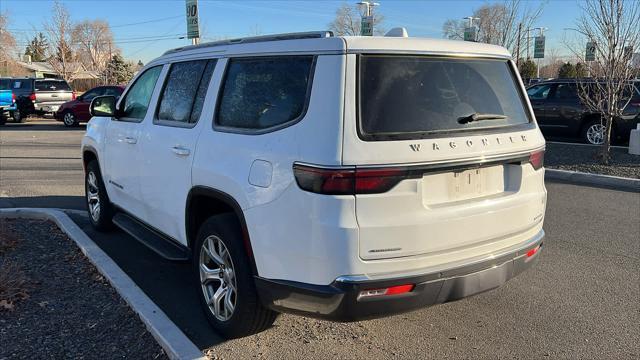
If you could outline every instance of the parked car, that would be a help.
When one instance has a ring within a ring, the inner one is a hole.
[[[86,122],[90,120],[91,116],[89,112],[89,106],[94,97],[106,95],[115,96],[117,99],[122,93],[125,87],[121,86],[100,86],[91,89],[73,100],[63,103],[54,114],[55,119],[63,122],[65,126],[69,127],[76,126],[81,122]]]
[[[508,50],[494,45],[433,39],[378,37],[335,37],[329,31],[256,37],[184,47],[167,52],[140,71],[118,101],[114,96],[95,97],[91,105],[92,117],[82,142],[86,195],[90,221],[97,230],[108,230],[114,223],[166,259],[192,261],[194,279],[207,319],[224,337],[237,337],[257,332],[270,326],[280,311],[339,321],[349,321],[389,315],[461,298],[498,287],[537,261],[544,237],[543,224],[546,202],[543,163],[545,142],[528,107],[525,91]]]
[[[15,109],[15,97],[10,87],[10,78],[0,78],[0,125],[4,125],[7,119],[9,112]]]
[[[16,122],[22,122],[28,115],[33,114],[41,115],[54,113],[58,110],[59,106],[68,101],[75,99],[75,94],[67,82],[61,79],[40,78],[36,79],[32,78],[17,78],[11,80],[11,87],[16,97],[16,109],[10,113]]]
[[[578,139],[590,144],[602,144],[604,140],[604,126],[600,114],[589,111],[579,96],[580,86],[576,79],[559,79],[540,83],[528,88],[527,92],[533,108],[538,124],[544,135],[568,137]],[[612,131],[612,140],[626,143],[629,139],[630,131],[636,127],[640,120],[640,93],[634,85],[634,91],[625,109],[623,118],[614,119]],[[584,89],[588,88],[588,83],[584,81]]]

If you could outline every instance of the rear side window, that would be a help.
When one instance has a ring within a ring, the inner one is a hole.
[[[559,100],[577,100],[578,98],[577,88],[576,84],[558,84],[556,88],[555,94],[555,98]]]
[[[160,99],[157,119],[165,121],[171,121],[183,123],[196,123],[199,118],[213,70],[215,66],[216,60],[198,60],[196,61],[189,61],[172,64],[167,79],[166,84]]]
[[[71,89],[69,85],[64,81],[51,81],[46,80],[42,81],[37,81],[35,82],[35,86],[37,91],[71,91]]]
[[[548,96],[551,89],[551,85],[547,84],[549,85],[539,85],[532,87],[527,90],[528,97],[532,100],[543,100],[547,99]]]
[[[403,56],[361,55],[359,65],[359,134],[365,140],[417,139],[432,134],[505,127],[530,123],[530,119],[524,107],[524,99],[508,62],[504,60],[434,57],[430,56]],[[485,115],[482,120],[467,121],[474,114]]]
[[[155,88],[156,83],[161,72],[163,66],[156,66],[146,70],[143,74],[138,77],[128,91],[125,98],[122,106],[123,112],[122,117],[134,121],[142,121],[146,115],[151,97]]]
[[[302,117],[309,94],[313,63],[313,56],[284,56],[280,57],[231,59],[228,66],[216,117],[216,125],[232,128],[248,130],[263,130],[280,126],[296,121]]]
[[[20,89],[31,90],[31,81],[30,81],[27,79],[23,79],[21,80],[14,80],[12,86],[13,89]]]

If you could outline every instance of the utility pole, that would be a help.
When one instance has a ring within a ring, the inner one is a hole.
[[[364,9],[363,15],[361,19],[361,27],[360,36],[373,36],[374,24],[373,8],[380,5],[380,4],[372,1],[364,0],[356,3],[359,5],[363,5]]]
[[[526,51],[527,59],[528,60],[530,59],[530,55],[529,51],[530,47],[530,32],[531,28],[527,28],[527,47]]]

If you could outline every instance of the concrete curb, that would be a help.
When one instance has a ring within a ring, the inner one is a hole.
[[[622,190],[634,192],[640,192],[640,179],[627,178],[614,176],[595,174],[573,171],[545,168],[545,180],[556,180],[574,183],[584,185],[589,185],[609,187]]]
[[[10,208],[8,209],[0,209],[0,218],[10,218],[43,219],[52,221],[73,240],[84,254],[105,278],[109,281],[111,285],[138,315],[152,335],[171,359],[206,359],[202,353],[166,315],[118,266],[109,256],[105,253],[61,210],[57,209],[33,208]]]

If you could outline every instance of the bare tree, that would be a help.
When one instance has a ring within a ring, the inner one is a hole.
[[[584,35],[589,42],[595,43],[595,61],[589,63],[589,67],[598,72],[599,77],[592,81],[580,81],[578,91],[583,104],[589,109],[590,113],[599,114],[595,123],[587,126],[586,130],[589,137],[589,131],[596,142],[602,141],[601,157],[604,164],[609,163],[612,128],[614,119],[622,117],[634,91],[634,85],[630,80],[634,74],[634,69],[632,65],[632,57],[633,49],[637,49],[640,41],[640,3],[634,0],[587,0],[581,4],[583,12],[576,24],[578,32]],[[579,50],[574,47],[570,47],[577,55],[583,53],[584,47]]]
[[[361,27],[361,14],[357,7],[344,4],[336,11],[336,17],[329,25],[329,30],[333,31],[336,35],[343,36],[355,36],[360,35]],[[374,34],[379,35],[384,34],[384,29],[380,26],[384,21],[384,16],[376,12],[374,7],[372,11],[374,18],[373,24],[374,30]]]
[[[0,74],[5,75],[11,70],[9,70],[13,65],[14,61],[10,54],[15,51],[16,47],[16,43],[15,39],[11,33],[7,29],[9,20],[8,19],[8,13],[0,13],[0,48],[2,49],[0,52]]]
[[[50,21],[42,24],[47,33],[48,38],[51,45],[48,62],[57,73],[65,80],[70,81],[74,79],[77,74],[81,69],[76,59],[73,49],[72,28],[72,24],[70,16],[66,8],[60,2],[56,1],[53,6]]]
[[[518,41],[518,28],[521,23],[523,29],[531,28],[542,12],[544,3],[535,8],[529,8],[523,0],[508,0],[503,2],[482,5],[481,7],[473,11],[473,16],[480,19],[476,22],[477,30],[477,38],[479,42],[493,44],[502,46],[514,51]],[[449,19],[443,25],[443,34],[445,38],[463,40],[465,25],[465,20]],[[521,47],[526,41],[526,30],[520,33]]]
[[[94,20],[92,21],[86,20],[74,25],[72,32],[72,37],[73,43],[77,48],[77,58],[87,69],[102,72],[105,68],[107,63],[115,51],[113,36],[109,24],[101,20]]]

